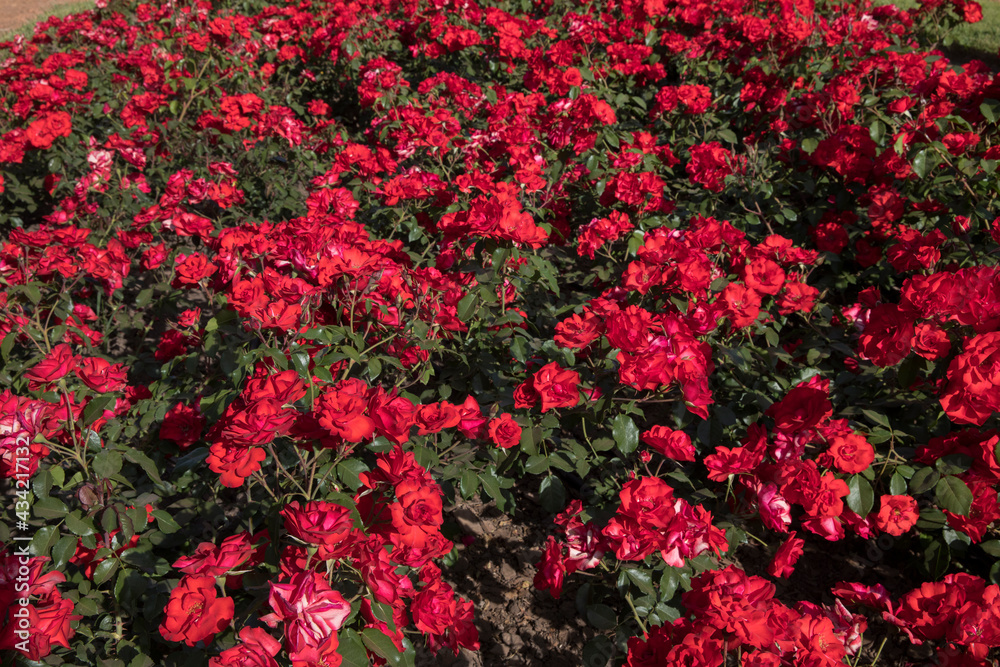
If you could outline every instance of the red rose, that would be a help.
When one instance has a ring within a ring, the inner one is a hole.
[[[273,628],[280,622],[284,623],[288,650],[293,661],[299,659],[301,653],[319,649],[326,640],[334,637],[350,614],[351,606],[340,593],[332,589],[323,576],[315,572],[299,572],[291,577],[290,583],[282,584],[270,583],[269,603],[274,612],[260,619]]]
[[[245,446],[269,444],[279,435],[286,433],[293,423],[298,414],[295,410],[283,406],[277,399],[265,398],[253,402],[244,409],[229,409],[223,419],[218,423],[221,439],[228,444],[235,444]]]
[[[396,488],[397,501],[390,506],[393,528],[398,532],[402,543],[421,547],[428,540],[428,536],[437,533],[443,522],[441,492],[436,486],[413,481],[403,481]]]
[[[415,420],[418,427],[418,434],[423,435],[440,432],[442,429],[456,427],[461,422],[461,416],[456,406],[446,402],[441,402],[432,404],[420,406],[417,411]]]
[[[549,590],[556,599],[560,598],[566,572],[566,568],[562,554],[562,546],[550,535],[541,559],[536,565],[537,571],[533,580],[533,585],[540,590]]]
[[[211,470],[221,475],[220,481],[225,487],[233,488],[241,486],[245,479],[260,469],[260,464],[267,456],[266,452],[260,447],[227,446],[221,443],[216,443],[210,446],[210,453],[206,460]]]
[[[837,222],[829,221],[827,222],[821,222],[817,227],[813,229],[812,234],[818,250],[828,252],[839,254],[845,249],[849,242],[848,233],[844,226]]]
[[[490,439],[496,444],[502,448],[507,449],[519,444],[521,436],[522,430],[521,426],[515,421],[509,413],[504,413],[498,418],[492,419],[489,424],[488,431]]]
[[[468,438],[478,438],[482,437],[482,433],[486,420],[478,403],[474,397],[470,395],[465,400],[463,404],[459,409],[460,417],[460,421],[457,428]]]
[[[222,652],[219,656],[211,658],[209,662],[209,667],[278,667],[278,663],[273,658],[281,650],[281,644],[261,628],[251,627],[245,627],[240,630],[239,636],[241,643]]]
[[[591,312],[586,312],[581,315],[575,314],[556,325],[554,341],[561,347],[577,350],[584,348],[599,337],[604,324],[602,320]]]
[[[575,407],[581,398],[579,390],[580,378],[579,374],[574,371],[563,369],[555,362],[551,362],[536,372],[532,378],[532,383],[534,391],[541,400],[541,411],[545,413],[548,409],[563,407]]]
[[[470,601],[457,598],[452,588],[440,579],[440,570],[428,568],[421,577],[427,583],[414,597],[411,608],[415,627],[428,635],[429,648],[435,652],[443,645],[452,649],[457,657],[461,646],[476,651],[479,647],[478,632],[473,622],[473,606]]]
[[[930,322],[926,322],[916,325],[912,342],[913,351],[918,355],[929,360],[935,360],[947,356],[951,349],[951,342],[947,333],[937,324]]]
[[[304,542],[319,547],[318,557],[325,560],[342,556],[351,545],[343,544],[350,535],[354,528],[350,510],[334,503],[323,501],[311,501],[300,507],[299,501],[294,501],[281,510],[285,528],[291,536]]]
[[[228,298],[229,302],[241,316],[259,317],[260,313],[269,301],[265,291],[264,282],[259,278],[255,278],[251,281],[239,280],[233,285],[231,294]]]
[[[761,298],[754,290],[735,282],[727,285],[721,294],[719,300],[725,304],[725,312],[734,328],[741,328],[746,327],[755,322],[760,313]]]
[[[695,461],[695,449],[689,436],[684,431],[676,431],[666,426],[658,425],[642,433],[643,441],[668,458],[678,461]]]
[[[564,85],[571,87],[581,85],[583,80],[580,71],[574,67],[568,67],[562,74],[561,79]]]
[[[874,448],[868,442],[863,435],[855,433],[842,437],[835,437],[831,439],[830,446],[827,453],[832,457],[833,465],[839,471],[852,474],[860,473],[867,469],[874,459]]]
[[[112,364],[104,359],[96,357],[82,359],[76,370],[76,374],[88,387],[96,392],[103,393],[119,391],[123,390],[126,385],[127,372],[123,364]]]
[[[247,562],[253,554],[253,547],[250,534],[246,531],[226,538],[219,547],[210,542],[204,542],[199,544],[193,555],[182,557],[173,563],[173,567],[189,575],[202,575],[216,577],[226,574]]]
[[[894,536],[901,536],[916,524],[918,517],[918,512],[916,500],[908,495],[882,495],[880,501],[880,508],[877,518],[876,525],[882,531]]]
[[[537,404],[539,397],[534,389],[532,377],[523,382],[515,388],[513,395],[515,403],[515,408],[521,409],[524,408],[532,408]]]
[[[649,312],[636,306],[630,306],[624,310],[611,315],[607,323],[606,337],[613,348],[618,348],[625,352],[632,353],[648,349],[651,336],[650,329],[653,322],[652,317]]]
[[[794,571],[794,565],[803,552],[804,540],[796,537],[796,533],[793,531],[784,543],[780,546],[768,567],[768,573],[773,577],[788,578]]]
[[[878,145],[871,139],[869,128],[857,125],[842,125],[835,134],[823,139],[809,158],[818,166],[831,168],[849,181],[864,181],[874,167],[874,159],[878,152]]]
[[[692,183],[698,184],[713,192],[721,192],[724,186],[724,178],[734,172],[731,166],[733,155],[718,142],[711,142],[692,146],[690,150],[691,159],[686,168]]]
[[[395,390],[388,394],[379,386],[373,393],[368,404],[368,413],[376,431],[381,436],[400,444],[407,440],[414,421],[415,407],[409,399],[395,395]],[[463,428],[460,423],[459,428]]]
[[[871,309],[868,322],[859,340],[859,355],[878,366],[884,367],[896,365],[909,354],[915,332],[913,315],[894,304],[880,304]]]
[[[777,429],[786,432],[794,432],[815,426],[832,414],[832,407],[828,395],[828,384],[825,388],[819,383],[803,383],[789,391],[782,400],[770,406],[765,414],[773,418]]]
[[[165,414],[158,436],[162,439],[174,441],[182,449],[186,449],[199,440],[206,422],[201,415],[197,406],[190,406],[183,403],[179,403]]]
[[[159,628],[160,634],[169,641],[184,642],[190,646],[194,646],[199,642],[205,640],[210,641],[217,634],[227,627],[234,615],[234,601],[231,597],[218,598],[214,576],[184,576],[177,587],[172,591],[165,611],[165,617]]]
[[[34,390],[42,389],[42,385],[54,382],[65,376],[70,371],[77,359],[68,344],[61,344],[54,347],[50,353],[23,375],[29,380],[29,389]]]
[[[784,270],[774,261],[758,258],[744,268],[744,277],[746,286],[761,294],[777,295],[784,284],[786,276]]]
[[[789,315],[795,312],[799,312],[810,313],[815,304],[815,300],[819,295],[819,290],[804,283],[800,282],[786,282],[784,291],[778,300],[779,312],[782,315]]]
[[[182,255],[178,256],[178,262],[175,268],[175,277],[171,284],[175,288],[184,285],[195,285],[199,284],[201,280],[210,276],[217,271],[217,267],[205,256],[199,253],[194,253],[186,257]]]
[[[362,381],[355,379],[348,379],[327,390],[319,400],[317,415],[319,423],[332,433],[341,437],[348,442],[357,443],[371,438],[375,430],[375,422],[366,414],[369,401],[369,388]]]
[[[72,120],[70,114],[62,111],[49,113],[31,123],[25,131],[25,135],[31,145],[39,149],[49,149],[57,137],[69,137],[72,130]]]
[[[169,253],[164,242],[160,244],[148,247],[143,253],[141,263],[142,268],[146,270],[153,270],[159,267],[166,259]]]
[[[38,661],[51,653],[53,644],[57,644],[66,648],[71,648],[68,641],[74,635],[74,631],[70,625],[71,621],[78,620],[83,617],[73,615],[74,606],[73,601],[59,597],[57,592],[53,597],[45,601],[19,608],[27,610],[30,630],[27,651],[24,655],[30,660]],[[8,623],[6,630],[0,637],[0,649],[10,650],[19,645],[22,638],[15,634],[14,630],[17,626],[13,623]],[[11,604],[11,614],[16,608]]]

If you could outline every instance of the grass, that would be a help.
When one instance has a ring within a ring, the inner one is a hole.
[[[74,14],[90,10],[94,8],[95,4],[92,0],[77,0],[64,4],[57,5],[45,11],[40,13],[33,19],[27,22],[19,28],[8,30],[0,30],[0,42],[5,41],[9,41],[19,35],[29,39],[33,34],[36,25],[52,16],[56,16],[62,18]]]
[[[983,19],[974,24],[962,23],[949,32],[939,47],[950,59],[960,64],[975,59],[982,60],[995,71],[1000,71],[1000,57],[997,52],[1000,48],[1000,0],[978,0],[982,8]],[[916,8],[918,4],[916,0],[884,0],[878,4],[893,4],[902,9]]]

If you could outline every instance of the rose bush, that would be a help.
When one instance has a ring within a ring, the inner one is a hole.
[[[573,581],[576,607],[595,631],[579,659],[586,665],[805,665],[877,663],[886,645],[951,664],[990,665],[1000,647],[1000,445],[1000,294],[998,186],[1000,78],[976,61],[957,67],[928,45],[950,25],[982,16],[974,0],[927,1],[910,10],[865,2],[646,0],[434,2],[191,0],[155,4],[101,0],[95,10],[42,23],[32,38],[0,43],[0,473],[9,488],[0,533],[0,648],[39,665],[413,665],[416,640],[433,652],[480,648],[475,605],[448,582],[461,534],[449,517],[453,505],[480,495],[507,513],[532,496],[555,520],[538,558],[534,586],[559,598]],[[896,563],[899,576],[883,581],[869,559]],[[807,591],[775,583],[797,577],[815,582]]]

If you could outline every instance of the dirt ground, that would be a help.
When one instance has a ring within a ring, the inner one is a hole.
[[[557,601],[548,592],[535,589],[532,582],[549,530],[552,526],[551,517],[529,496],[518,493],[518,509],[511,518],[492,505],[475,501],[463,501],[446,513],[446,519],[453,521],[464,535],[473,538],[468,545],[460,548],[461,556],[453,567],[444,569],[443,574],[459,595],[475,602],[476,625],[480,635],[481,649],[478,653],[465,651],[455,658],[447,649],[435,656],[419,647],[416,664],[421,667],[527,667],[541,665],[549,667],[580,667],[582,646],[597,633],[578,614],[574,600],[583,576],[568,577],[561,598]]]
[[[58,6],[66,4],[65,0],[0,0],[0,36],[12,30],[16,30],[30,22],[45,18],[46,14]]]

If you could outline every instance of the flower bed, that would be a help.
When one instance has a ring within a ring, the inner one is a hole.
[[[975,1],[928,2],[911,11],[862,3],[506,0],[494,3],[326,1],[282,5],[230,0],[152,4],[100,1],[97,10],[40,24],[33,39],[0,44],[0,314],[0,474],[6,481],[0,646],[41,665],[408,665],[418,653],[477,651],[476,601],[457,594],[448,573],[470,541],[446,509],[479,498],[508,513],[532,497],[554,522],[536,566],[534,587],[558,599],[571,583],[576,608],[593,630],[577,665],[875,665],[910,651],[948,665],[988,665],[1000,644],[999,539],[1000,271],[997,267],[1000,79],[976,61],[960,69],[921,47],[926,31],[981,16]],[[860,566],[844,580],[837,559]],[[795,576],[823,584],[786,587]]]

